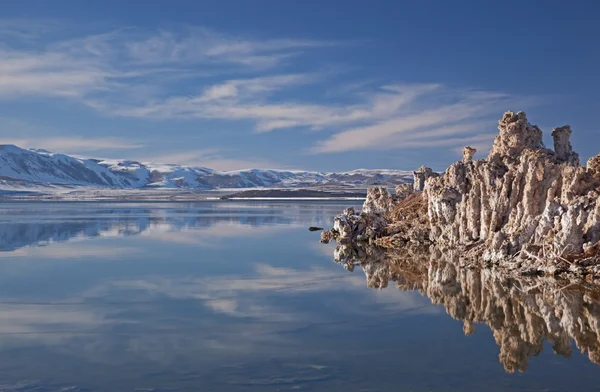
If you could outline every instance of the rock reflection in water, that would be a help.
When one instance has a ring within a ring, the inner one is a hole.
[[[357,265],[365,272],[368,288],[383,289],[392,281],[400,290],[416,290],[426,296],[435,304],[443,305],[450,316],[464,323],[463,330],[467,336],[475,332],[475,323],[483,323],[489,326],[500,349],[499,359],[507,372],[526,371],[530,359],[541,352],[545,341],[552,343],[554,352],[568,358],[572,352],[571,339],[582,353],[586,353],[591,362],[600,365],[600,289],[582,282],[576,282],[546,278],[531,278],[502,275],[491,270],[484,270],[460,266],[456,257],[444,255],[440,252],[428,252],[413,249],[389,250],[377,247],[353,244],[337,246],[333,259],[352,272]]]

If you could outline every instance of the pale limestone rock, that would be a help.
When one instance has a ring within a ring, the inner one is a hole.
[[[570,141],[570,136],[572,131],[569,125],[565,125],[565,126],[553,129],[552,134],[554,142],[554,150],[558,160],[577,166],[579,165],[579,158],[578,154],[573,151]]]
[[[471,163],[458,162],[450,166],[442,177],[431,179],[425,191],[428,197],[432,241],[446,246],[460,247],[478,244],[470,254],[479,255],[494,263],[502,263],[513,257],[545,259],[550,264],[569,254],[580,254],[600,239],[600,200],[595,189],[600,186],[600,180],[584,168],[579,166],[577,154],[572,151],[569,139],[571,131],[568,126],[555,129],[553,133],[556,151],[545,149],[541,141],[542,135],[539,128],[528,123],[525,114],[508,112],[500,122],[499,128],[500,132],[488,159],[475,161]],[[594,162],[589,166],[595,169]]]
[[[335,240],[340,243],[349,243],[355,241],[368,241],[382,235],[387,227],[387,223],[386,215],[393,203],[393,200],[386,188],[380,187],[369,188],[361,213],[357,215],[353,208],[346,208],[342,214],[335,217],[333,226],[331,230],[324,231],[321,236],[321,241],[326,243],[332,240]]]
[[[414,183],[414,192],[420,192],[424,190],[426,185],[426,181],[431,178],[439,177],[439,174],[434,172],[432,169],[424,166],[421,166],[417,171],[413,171]]]
[[[490,155],[491,160],[498,157],[514,156],[518,156],[526,149],[543,149],[544,145],[542,139],[542,132],[536,125],[532,125],[528,122],[525,112],[514,113],[510,111],[505,113],[503,117],[499,122],[499,133],[494,142]]]
[[[402,203],[400,198],[394,199],[378,188],[371,189],[363,210],[364,216],[355,224],[357,228],[343,229],[337,222],[342,237],[361,240],[378,238],[384,235],[391,236],[389,240],[377,240],[387,244],[432,243],[439,247],[463,249],[462,255],[485,260],[491,264],[511,268],[518,266],[522,272],[556,274],[560,273],[591,274],[600,278],[595,271],[600,269],[600,258],[591,253],[600,239],[600,154],[589,160],[587,169],[579,165],[578,155],[572,150],[569,140],[571,129],[567,126],[553,129],[555,152],[543,146],[541,130],[528,122],[525,113],[507,112],[499,122],[499,133],[487,159],[470,160],[470,150],[465,154],[463,161],[453,163],[441,177],[425,166],[414,172],[414,191],[422,195],[427,208],[426,218],[410,213],[410,208],[401,209],[399,214],[387,214],[388,228],[381,229],[382,221],[394,203]],[[355,234],[347,235],[348,230]]]
[[[334,240],[334,235],[332,231],[330,230],[326,230],[321,233],[321,243],[325,243],[326,244],[333,240]]]
[[[414,186],[411,184],[400,184],[395,187],[395,200],[402,200],[414,193]]]
[[[600,154],[590,158],[587,162],[587,169],[596,172],[600,173]]]
[[[388,191],[386,187],[373,187],[368,189],[365,202],[363,203],[362,212],[367,214],[375,212],[382,213],[386,213],[392,205],[392,198]]]
[[[475,148],[469,146],[465,146],[463,150],[463,163],[466,163],[471,162],[473,157],[477,151]]]

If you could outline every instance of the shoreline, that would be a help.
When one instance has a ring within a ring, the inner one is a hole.
[[[0,202],[19,201],[47,201],[68,202],[85,201],[89,202],[102,201],[118,202],[123,201],[210,201],[245,200],[260,200],[264,201],[275,200],[294,200],[329,201],[333,200],[348,201],[364,200],[368,190],[359,188],[353,189],[308,189],[304,188],[294,189],[279,188],[243,189],[237,188],[236,189],[198,190],[166,189],[161,190],[131,189],[68,189],[50,192],[38,191],[0,191]]]

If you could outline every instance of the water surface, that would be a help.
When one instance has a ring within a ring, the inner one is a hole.
[[[364,263],[350,272],[333,262],[334,245],[318,244],[319,233],[308,232],[308,226],[326,227],[349,202],[244,202],[222,201],[190,203],[4,203],[0,207],[0,392],[8,391],[417,391],[514,390],[525,391],[597,391],[600,369],[597,362],[600,309],[588,292],[582,295],[566,290],[551,309],[534,290],[517,297],[512,290],[486,289],[504,284],[486,278],[483,272],[457,271],[451,266],[428,267],[413,279],[403,272],[390,275],[397,284],[381,284],[382,262]],[[509,312],[515,313],[514,331],[505,332]],[[581,318],[567,313],[566,309],[583,308]],[[542,322],[547,312],[548,319],[564,320],[558,325]]]

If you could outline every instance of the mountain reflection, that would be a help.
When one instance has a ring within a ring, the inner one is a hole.
[[[365,272],[368,287],[380,289],[387,287],[393,281],[400,290],[417,291],[429,298],[432,303],[444,306],[448,314],[455,319],[462,321],[465,335],[471,335],[476,331],[475,323],[482,323],[489,326],[500,349],[499,360],[507,372],[526,371],[531,358],[541,353],[545,342],[550,342],[555,353],[569,358],[573,350],[571,342],[595,364],[600,364],[600,290],[583,282],[576,283],[548,278],[530,278],[507,276],[493,271],[458,266],[457,259],[439,252],[392,251],[372,246],[338,245],[333,259],[352,272],[357,265]]]
[[[56,205],[39,210],[41,205],[5,205],[0,208],[0,252],[10,252],[28,246],[35,246],[68,241],[75,238],[114,237],[136,236],[153,229],[172,231],[209,228],[218,225],[234,224],[250,227],[303,224],[325,224],[332,214],[327,205],[323,206],[310,206],[311,210],[323,211],[315,223],[315,215],[305,216],[302,211],[306,207],[301,204],[291,205],[286,209],[271,209],[266,211],[265,206],[258,203],[249,204],[237,203],[205,203],[188,205],[166,204],[138,204],[130,207],[106,204],[84,205]]]

